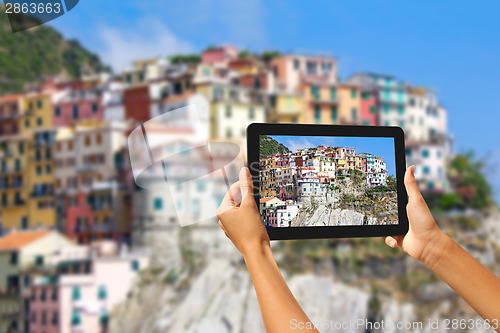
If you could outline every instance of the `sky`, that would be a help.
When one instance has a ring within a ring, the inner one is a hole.
[[[257,51],[275,49],[285,53],[328,54],[338,58],[339,75],[343,80],[355,72],[370,71],[392,74],[402,80],[436,89],[439,93],[441,103],[448,109],[449,131],[454,135],[456,152],[474,151],[478,158],[485,159],[488,165],[487,175],[496,187],[496,196],[500,200],[500,133],[497,129],[500,122],[500,102],[497,79],[500,75],[500,22],[498,16],[500,1],[483,1],[479,4],[472,1],[407,1],[395,0],[373,1],[304,1],[282,0],[266,1],[212,0],[172,1],[156,0],[140,1],[122,0],[82,0],[72,11],[50,23],[68,38],[76,38],[86,47],[99,55],[116,70],[127,67],[133,59],[199,51],[210,45],[233,44],[240,48]]]
[[[369,153],[383,158],[386,163],[388,174],[395,176],[395,159],[394,138],[377,138],[355,137],[334,137],[312,136],[296,136],[268,135],[270,137],[289,148],[292,152],[296,152],[299,149],[317,147],[321,145],[326,145],[332,147],[338,147],[355,148],[356,154],[361,153]]]

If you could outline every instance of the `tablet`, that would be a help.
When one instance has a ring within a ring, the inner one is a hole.
[[[263,124],[253,123],[247,129],[247,141],[248,165],[254,182],[254,195],[264,224],[271,239],[300,239],[385,236],[390,235],[404,235],[408,230],[408,221],[406,213],[407,196],[403,181],[406,166],[405,155],[404,132],[398,127],[285,124]]]

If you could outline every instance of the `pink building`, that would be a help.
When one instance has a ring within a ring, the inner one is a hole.
[[[29,309],[27,333],[75,333],[79,332],[96,333],[106,332],[110,313],[115,305],[125,300],[139,271],[149,265],[149,258],[143,254],[129,254],[119,253],[114,242],[106,241],[87,246],[76,246],[64,247],[56,254],[51,257],[47,267],[38,267],[23,277],[30,280],[30,286],[23,295]]]
[[[238,58],[238,49],[233,46],[223,46],[221,47],[208,49],[202,52],[201,56],[202,62],[207,64],[226,63],[230,61]]]
[[[80,91],[78,92],[72,92],[67,96],[63,97],[61,100],[54,104],[54,116],[53,118],[54,126],[72,126],[75,121],[84,120],[100,120],[104,119],[104,112],[100,97],[93,91]]]
[[[379,122],[377,108],[378,103],[377,98],[377,91],[373,90],[362,91],[361,106],[361,114],[362,124],[365,125],[378,126]]]

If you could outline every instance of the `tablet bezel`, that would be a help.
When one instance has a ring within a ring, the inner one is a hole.
[[[404,132],[400,127],[384,126],[319,125],[307,124],[279,124],[253,123],[247,127],[247,152],[248,158],[247,162],[252,176],[254,188],[254,196],[257,206],[260,207],[259,192],[260,187],[259,180],[259,166],[260,162],[259,141],[259,135],[320,136],[367,137],[381,137],[394,138],[398,207],[398,214],[399,224],[395,225],[335,226],[293,227],[266,227],[271,240],[306,239],[360,237],[371,237],[403,235],[407,233],[409,225],[406,210],[408,199],[404,183],[404,176],[406,168],[405,153]]]

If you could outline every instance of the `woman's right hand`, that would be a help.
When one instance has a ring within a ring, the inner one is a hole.
[[[418,188],[414,175],[415,166],[411,166],[406,170],[404,182],[409,198],[407,206],[407,212],[409,220],[409,229],[406,235],[393,237],[389,236],[385,238],[385,243],[391,247],[399,246],[407,253],[414,258],[424,263],[432,269],[438,260],[439,261],[440,254],[446,246],[446,239],[448,238],[438,227],[433,217]]]
[[[235,183],[230,187],[217,211],[217,216],[219,219],[219,224],[227,236],[242,254],[244,257],[253,251],[260,251],[265,247],[270,247],[270,240],[256,204],[253,193],[253,182],[248,168],[245,167],[241,169],[239,176],[239,181]]]

